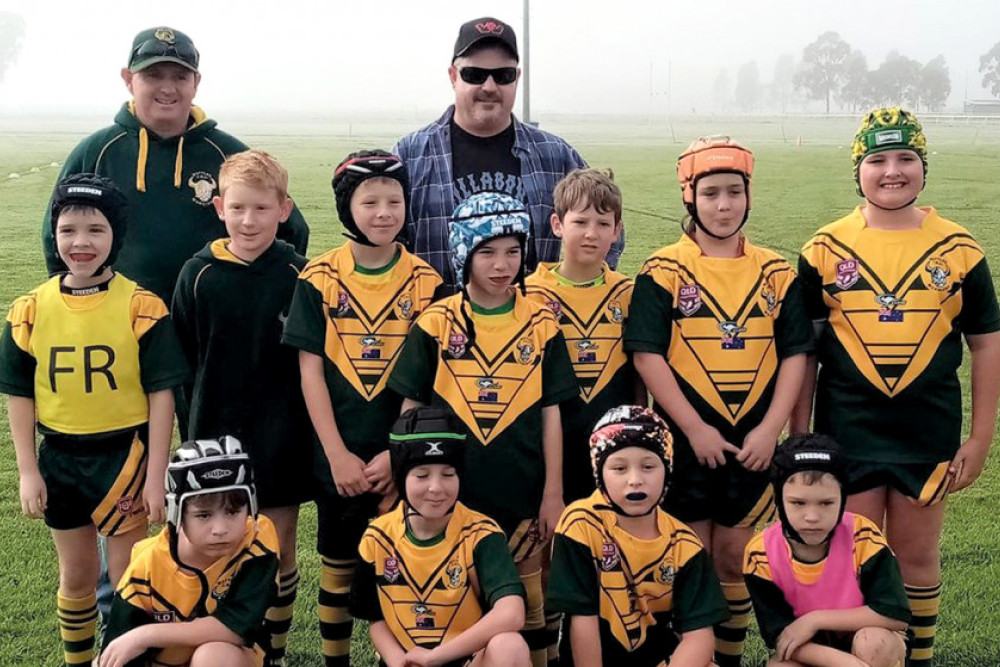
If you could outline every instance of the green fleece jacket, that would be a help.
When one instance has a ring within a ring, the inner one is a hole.
[[[128,230],[124,244],[115,264],[115,269],[128,276],[169,303],[177,277],[184,263],[209,242],[226,235],[224,224],[217,215],[211,201],[217,190],[219,168],[228,155],[248,149],[241,141],[219,130],[199,107],[191,107],[191,126],[179,137],[161,138],[142,126],[128,101],[118,113],[114,124],[85,138],[68,156],[59,178],[75,173],[92,172],[112,179],[128,197],[130,210]],[[300,212],[296,208],[280,229],[278,237],[293,244],[297,252],[304,255],[307,248],[309,229]],[[49,206],[44,217],[42,236],[47,268],[52,273],[66,270],[54,247]]]

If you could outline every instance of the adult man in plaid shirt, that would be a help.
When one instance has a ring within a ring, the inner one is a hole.
[[[457,204],[476,192],[493,191],[513,196],[528,206],[533,228],[527,252],[527,272],[533,271],[538,261],[559,261],[560,240],[553,235],[549,222],[553,209],[552,191],[557,183],[570,171],[587,165],[577,152],[561,138],[518,121],[512,114],[520,72],[516,37],[512,27],[496,19],[487,17],[467,22],[460,29],[449,74],[455,94],[455,103],[435,122],[402,138],[393,150],[407,165],[411,185],[410,216],[407,229],[411,250],[433,266],[454,290],[460,279],[454,275],[449,261],[448,222]],[[607,258],[614,268],[624,247],[624,237],[613,246]]]

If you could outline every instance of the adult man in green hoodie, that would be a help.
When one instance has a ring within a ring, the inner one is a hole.
[[[60,179],[71,173],[92,172],[112,179],[129,198],[130,220],[127,239],[114,267],[170,303],[176,279],[184,263],[209,242],[227,234],[211,202],[216,194],[219,168],[228,155],[247,149],[246,144],[220,130],[193,101],[201,79],[198,52],[188,35],[165,26],[143,30],[134,39],[127,66],[120,73],[132,97],[115,116],[114,124],[87,137],[73,150],[63,166]],[[308,226],[296,208],[278,235],[304,256],[308,239]],[[66,270],[54,248],[48,210],[43,225],[43,244],[49,273]]]

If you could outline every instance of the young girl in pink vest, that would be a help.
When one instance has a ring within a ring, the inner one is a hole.
[[[775,451],[771,471],[779,520],[750,541],[745,551],[744,574],[763,640],[774,653],[767,667],[794,667],[798,665],[864,667],[891,667],[902,664],[905,654],[903,635],[911,616],[897,561],[876,525],[861,515],[845,512],[845,469],[837,444],[827,436],[811,434],[790,438]]]

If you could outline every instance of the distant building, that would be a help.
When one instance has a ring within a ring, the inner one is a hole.
[[[965,100],[964,105],[964,113],[974,115],[1000,115],[1000,100]]]

